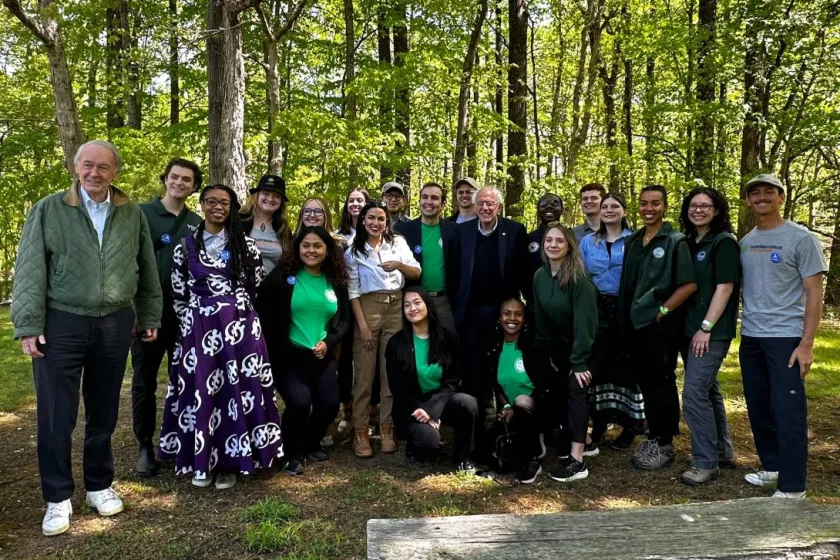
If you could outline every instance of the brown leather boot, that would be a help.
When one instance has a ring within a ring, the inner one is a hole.
[[[381,445],[383,453],[393,453],[397,451],[397,443],[395,437],[395,428],[393,423],[382,423],[380,427]]]
[[[370,444],[367,428],[356,428],[354,430],[353,449],[357,457],[364,458],[368,458],[373,457],[373,450]]]

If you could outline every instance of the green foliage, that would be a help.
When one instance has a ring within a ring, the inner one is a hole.
[[[265,498],[248,507],[242,511],[240,516],[242,521],[250,523],[268,523],[279,524],[299,520],[301,514],[300,509],[297,505],[277,498]]]
[[[260,554],[269,553],[280,553],[279,558],[285,560],[324,560],[337,557],[342,541],[342,535],[336,532],[332,524],[320,518],[301,520],[300,508],[295,504],[275,498],[265,498],[241,512],[240,518],[248,524],[245,531],[245,545],[248,552]]]

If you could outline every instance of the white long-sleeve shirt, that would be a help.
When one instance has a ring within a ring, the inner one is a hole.
[[[390,261],[398,261],[408,266],[419,269],[420,265],[414,257],[404,237],[396,235],[392,244],[382,242],[376,250],[366,243],[365,248],[369,254],[366,258],[364,254],[354,254],[352,246],[345,251],[345,260],[348,266],[349,283],[348,284],[349,298],[353,299],[368,293],[380,291],[393,291],[403,289],[405,282],[404,276],[398,269],[388,273],[378,265]]]

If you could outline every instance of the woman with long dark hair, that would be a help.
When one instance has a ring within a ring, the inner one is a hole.
[[[304,472],[299,456],[306,454],[315,461],[325,461],[327,456],[321,442],[339,407],[338,386],[334,362],[336,348],[347,329],[350,313],[347,292],[347,275],[342,251],[325,228],[304,226],[294,239],[287,259],[269,275],[260,288],[257,304],[278,390],[285,404],[282,420],[286,457],[283,473],[294,475]]]
[[[626,217],[627,203],[621,194],[609,193],[601,201],[599,230],[584,237],[580,242],[581,255],[587,271],[598,289],[598,305],[600,317],[599,329],[590,357],[590,369],[598,382],[589,390],[590,408],[593,425],[592,438],[595,444],[600,444],[609,423],[616,423],[623,427],[622,433],[610,444],[615,449],[624,450],[629,448],[638,433],[644,418],[644,406],[643,397],[628,367],[626,342],[622,336],[618,297],[626,240],[632,234]]]
[[[624,329],[630,349],[630,364],[643,395],[648,429],[647,437],[637,448],[632,458],[633,464],[640,469],[655,470],[663,468],[674,461],[673,437],[678,434],[680,412],[675,370],[684,327],[684,304],[696,291],[695,275],[688,246],[684,235],[674,230],[671,223],[663,221],[668,207],[667,191],[660,184],[642,188],[639,198],[639,212],[645,226],[625,240],[625,254],[619,292],[620,309]]]
[[[288,201],[285,182],[281,177],[273,175],[264,175],[260,180],[257,187],[250,189],[248,198],[241,210],[241,218],[244,230],[248,235],[254,239],[260,251],[263,265],[266,274],[270,273],[278,263],[283,254],[289,251],[292,236],[286,213]]]
[[[687,239],[697,283],[697,291],[686,305],[686,317],[682,350],[685,367],[683,395],[683,411],[691,436],[693,462],[690,469],[682,473],[681,480],[688,485],[702,484],[717,477],[721,466],[732,467],[734,454],[727,421],[724,399],[720,391],[717,376],[736,334],[738,307],[738,287],[740,280],[740,249],[732,230],[727,199],[714,188],[702,186],[692,190],[684,199],[679,220]]]
[[[499,326],[496,341],[488,356],[488,362],[493,369],[491,375],[495,380],[496,407],[500,419],[508,424],[510,432],[521,438],[521,443],[515,447],[520,455],[517,459],[522,466],[515,478],[522,484],[532,484],[542,471],[539,461],[546,454],[542,433],[547,424],[547,382],[543,377],[545,366],[534,351],[533,328],[526,324],[526,311],[524,303],[517,297],[503,302],[500,309]]]
[[[348,245],[352,244],[355,235],[359,215],[363,207],[371,201],[370,193],[365,188],[356,188],[348,192],[343,206],[337,232],[340,235],[344,238]]]
[[[565,395],[566,417],[564,424],[565,439],[571,442],[570,455],[561,458],[559,464],[551,469],[551,478],[561,482],[569,482],[587,477],[589,473],[584,460],[588,422],[587,391],[592,378],[587,364],[598,327],[597,290],[586,272],[573,231],[557,222],[547,225],[542,244],[545,265],[536,272],[534,279],[534,312],[537,344],[548,354],[554,373],[556,394]]]
[[[458,391],[461,376],[460,363],[460,349],[456,335],[441,325],[434,305],[427,291],[417,285],[406,289],[402,297],[403,317],[403,329],[392,336],[388,342],[385,354],[389,384],[394,398],[393,415],[398,435],[407,440],[406,455],[411,459],[422,459],[436,457],[441,445],[440,427],[442,423],[453,426],[455,430],[453,460],[458,472],[476,472],[471,457],[474,450],[476,435],[481,423],[477,403],[474,397]]]
[[[373,455],[368,433],[370,399],[378,361],[381,399],[380,422],[382,453],[392,453],[397,450],[392,419],[392,398],[388,385],[385,357],[385,349],[391,336],[400,330],[401,292],[406,280],[418,280],[422,271],[403,236],[393,234],[386,206],[379,201],[366,204],[359,215],[355,238],[345,254],[349,277],[349,297],[356,322],[354,336],[353,425],[354,429],[353,448],[357,457],[369,457]]]
[[[257,469],[270,467],[283,453],[273,376],[258,316],[252,305],[262,278],[260,255],[255,242],[244,234],[238,213],[239,207],[235,192],[225,185],[212,185],[202,189],[199,200],[205,218],[194,234],[186,237],[175,247],[171,277],[175,310],[179,321],[180,333],[174,350],[163,417],[158,459],[175,459],[176,475],[193,475],[192,484],[201,487],[210,486],[216,473],[216,489],[231,488],[235,483],[237,474],[250,474]]]

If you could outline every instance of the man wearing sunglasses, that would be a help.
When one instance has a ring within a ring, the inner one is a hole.
[[[530,260],[532,274],[536,272],[543,264],[541,247],[543,237],[549,223],[558,221],[561,219],[564,209],[564,205],[562,199],[557,195],[553,193],[546,193],[538,200],[537,207],[538,227],[532,232],[528,234],[528,249]]]

